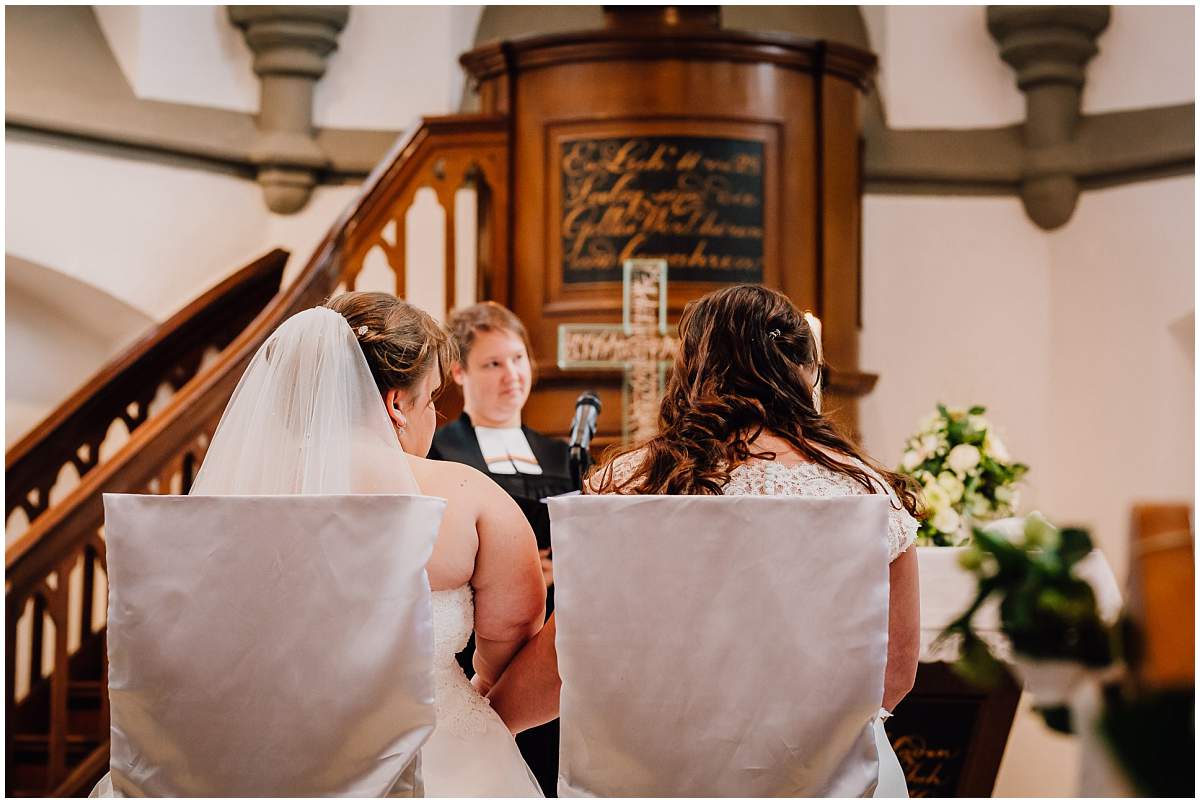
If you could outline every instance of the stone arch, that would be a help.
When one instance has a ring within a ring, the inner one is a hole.
[[[5,257],[6,319],[6,443],[13,443],[110,359],[157,323],[151,316],[93,285],[48,266],[7,253]]]

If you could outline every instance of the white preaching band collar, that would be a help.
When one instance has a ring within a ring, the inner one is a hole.
[[[498,428],[475,426],[475,432],[488,472],[495,474],[516,474],[541,475],[543,472],[521,427],[512,427]]]

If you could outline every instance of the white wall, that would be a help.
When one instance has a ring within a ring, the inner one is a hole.
[[[1000,60],[997,48],[986,27],[984,6],[884,6],[882,15],[875,11],[865,16],[871,38],[880,58],[878,81],[889,128],[968,128],[1002,126],[1020,122],[1024,116],[1024,102],[1009,68]]]
[[[986,29],[985,6],[864,6],[864,18],[872,43],[880,59],[878,84],[890,128],[975,128],[1018,124],[1024,119],[1024,100],[1016,85],[1013,71],[1000,59],[997,45]],[[1110,24],[1097,40],[1099,52],[1088,66],[1082,104],[1085,114],[1186,103],[1194,100],[1194,8],[1190,6],[1142,6],[1112,5]]]
[[[316,88],[314,114],[316,126],[405,130],[421,115],[444,114],[457,110],[462,90],[462,72],[456,61],[458,54],[469,47],[479,15],[480,7],[426,6],[354,6],[339,40],[339,49],[330,57],[328,71]]]
[[[421,114],[445,114],[458,109],[464,79],[455,57],[470,47],[482,6],[353,6],[314,98],[314,125],[324,127],[398,130],[407,128]],[[134,93],[140,98],[253,112],[258,110],[259,82],[252,70],[253,56],[240,30],[230,23],[225,6],[99,6],[95,9],[102,29]]]
[[[1049,235],[1051,294],[1054,300],[1051,327],[1051,414],[1048,515],[1089,526],[1122,579],[1127,569],[1130,507],[1137,501],[1194,501],[1194,308],[1195,302],[1194,177],[1179,177],[1083,194],[1075,215],[1063,229]]]
[[[139,98],[214,107],[249,112],[257,112],[259,100],[259,80],[252,70],[253,57],[240,30],[231,24],[225,6],[95,6],[97,19],[134,93]]]
[[[903,443],[915,428],[918,420],[934,410],[938,401],[954,406],[985,405],[993,422],[1001,428],[1012,456],[1033,466],[1033,479],[1045,475],[1050,363],[1046,345],[1050,338],[1051,281],[1048,246],[1042,233],[1027,219],[1017,198],[959,198],[866,196],[863,213],[863,318],[860,363],[865,370],[881,374],[875,390],[860,403],[860,425],[867,449],[888,465],[897,465]],[[1038,504],[1040,486],[1034,485],[1024,502]]]
[[[6,204],[6,252],[50,267],[96,287],[154,318],[162,321],[205,289],[265,251],[263,233],[269,215],[257,183],[224,174],[10,139],[5,143],[6,196],[20,201]]]
[[[1085,114],[1126,109],[1191,103],[1195,96],[1195,10],[1193,6],[1146,6],[1116,5],[1111,7],[1111,23],[1098,40],[1099,53],[1089,65],[1082,101]]]

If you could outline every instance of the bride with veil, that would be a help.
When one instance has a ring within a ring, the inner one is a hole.
[[[222,417],[190,493],[197,495],[245,495],[415,493],[446,498],[448,503],[426,571],[432,592],[436,728],[421,751],[421,772],[426,796],[536,797],[542,796],[510,733],[483,697],[519,649],[540,629],[544,613],[544,587],[535,537],[515,502],[485,476],[467,465],[426,460],[436,425],[435,399],[454,356],[450,336],[426,313],[388,294],[353,292],[288,318],[264,343],[249,364]],[[469,680],[454,658],[475,632],[474,677]],[[113,795],[108,775],[95,788],[93,796]]]

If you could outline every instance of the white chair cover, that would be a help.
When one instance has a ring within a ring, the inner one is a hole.
[[[425,568],[446,502],[430,497],[381,495],[204,497],[113,495],[104,496],[109,580],[108,642],[112,748],[110,768],[113,793],[119,796],[371,796],[420,794],[417,752],[434,727],[430,593]]]
[[[549,500],[555,557],[558,667],[562,678],[559,796],[858,796],[872,793],[880,773],[873,726],[883,694],[888,622],[887,497],[865,496],[826,498],[661,496],[583,496]]]

